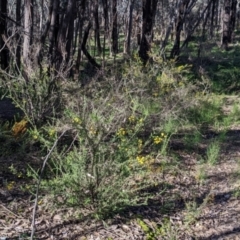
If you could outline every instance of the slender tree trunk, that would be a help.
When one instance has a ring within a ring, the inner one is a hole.
[[[53,4],[54,0],[50,0],[49,7],[48,6],[49,11],[48,14],[48,18],[44,28],[44,31],[41,30],[41,32],[40,41],[38,43],[36,53],[35,59],[38,65],[41,67],[42,55],[42,49],[44,44],[50,28],[51,21],[53,9]]]
[[[98,0],[95,0],[94,5],[94,13],[95,29],[95,41],[97,46],[97,50],[98,54],[101,54],[102,50],[100,38],[100,34],[99,19],[98,9],[99,5]]]
[[[108,0],[102,0],[104,17],[104,32],[103,47],[103,64],[105,61],[105,57],[106,43],[106,39],[108,39],[109,33],[109,26],[108,11]]]
[[[24,30],[23,47],[23,61],[25,65],[28,65],[29,63],[29,57],[30,43],[32,36],[32,34],[31,29],[32,31],[31,25],[32,21],[31,8],[32,1],[30,0],[25,0],[24,3]]]
[[[78,42],[78,49],[77,58],[75,66],[76,72],[79,73],[81,60],[82,56],[82,40],[83,24],[83,18],[86,8],[86,0],[83,0],[81,3],[80,7],[80,11],[78,11],[79,25]]]
[[[59,68],[62,63],[67,64],[70,58],[71,54],[71,48],[73,40],[73,23],[75,15],[76,5],[76,0],[69,0],[67,4],[66,14],[63,17],[61,22],[61,26],[59,30],[58,42],[56,43],[58,44],[57,49],[58,47],[57,54],[58,54],[57,59],[57,66],[56,64],[57,69]]]
[[[50,61],[50,65],[53,65],[55,61],[56,52],[57,46],[57,37],[59,29],[59,0],[53,0],[53,7],[51,17],[50,27],[49,32],[49,52],[48,50]]]
[[[231,12],[231,0],[224,0],[223,10],[222,21],[222,29],[223,27],[222,36],[222,48],[226,50],[228,49],[229,37],[230,28]]]
[[[117,0],[112,0],[112,16],[113,20],[112,25],[112,52],[115,54],[119,53],[118,52],[118,25],[117,18],[118,20],[117,13]]]
[[[182,0],[180,4],[179,5],[178,11],[178,15],[176,23],[176,26],[175,39],[173,48],[172,48],[170,57],[173,58],[177,56],[179,56],[180,52],[180,42],[181,32],[183,28],[183,25],[185,20],[186,12],[188,5],[190,1],[191,0]]]
[[[16,63],[17,71],[21,70],[20,69],[21,61],[21,40],[19,30],[16,33],[16,41],[17,45],[16,52]],[[21,21],[21,0],[17,0],[16,3],[16,23],[19,24]],[[18,24],[17,26],[16,24],[16,28],[18,28]]]
[[[212,0],[211,12],[211,16],[210,31],[210,37],[212,38],[214,35],[214,20],[216,16],[216,11],[217,1],[219,0]]]
[[[228,39],[229,43],[232,43],[233,42],[234,34],[235,26],[236,22],[237,8],[237,0],[232,0],[231,9],[231,14],[230,21],[229,26],[230,24],[229,28]]]
[[[91,22],[89,22],[89,23],[85,30],[82,42],[82,46],[81,47],[84,54],[87,58],[90,63],[95,67],[98,69],[100,69],[100,67],[101,67],[89,53],[86,48],[86,45],[89,34],[89,32],[92,26]]]
[[[135,0],[131,0],[129,10],[129,22],[128,29],[127,38],[127,42],[126,53],[129,54],[130,54],[131,48],[130,49],[131,42],[132,28],[133,12]]]
[[[7,0],[1,0],[0,5],[0,50],[1,50],[0,54],[0,58],[1,68],[5,70],[8,66],[8,50],[3,39],[3,35],[7,34],[6,33],[6,26],[7,8]]]
[[[149,60],[149,53],[151,46],[153,32],[153,25],[156,11],[158,0],[142,0],[142,10],[143,14],[142,25],[142,33],[140,47],[139,51],[139,55],[142,60],[144,64]]]

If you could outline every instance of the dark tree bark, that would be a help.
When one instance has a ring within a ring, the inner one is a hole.
[[[214,21],[215,17],[218,17],[216,16],[217,8],[217,1],[219,0],[212,0],[211,11],[211,16],[210,31],[210,37],[212,38],[214,35]]]
[[[85,30],[82,42],[81,48],[84,54],[87,58],[90,63],[95,67],[98,69],[100,69],[100,67],[101,67],[89,53],[86,48],[86,45],[89,34],[89,32],[92,26],[91,22],[90,21],[86,29]]]
[[[222,21],[223,30],[222,35],[222,48],[226,50],[228,49],[229,38],[230,24],[231,14],[230,16],[231,10],[231,0],[224,0],[223,10]]]
[[[53,0],[53,7],[51,17],[50,27],[49,32],[49,56],[51,65],[53,65],[55,61],[56,52],[57,46],[57,39],[59,28],[59,0]]]
[[[113,19],[112,26],[112,50],[114,54],[118,53],[118,23],[117,18],[118,20],[117,13],[117,0],[112,0],[112,15]]]
[[[81,60],[82,54],[82,35],[83,25],[84,23],[83,18],[86,8],[86,0],[82,0],[80,6],[80,8],[78,12],[79,25],[78,38],[78,47],[77,58],[75,66],[76,72],[79,73]]]
[[[131,36],[132,34],[132,27],[133,23],[132,25],[133,20],[132,22],[133,18],[133,12],[135,0],[131,0],[130,2],[129,13],[129,23],[128,27],[127,40],[126,53],[129,54],[130,54]]]
[[[6,33],[6,27],[7,9],[7,0],[1,1],[0,4],[0,47],[1,53],[0,51],[1,68],[5,70],[8,68],[8,50],[5,44],[3,37]]]
[[[236,21],[237,9],[237,2],[239,1],[235,0],[232,0],[231,9],[231,13],[229,26],[228,39],[229,43],[232,43],[233,42],[233,38],[234,34],[233,35],[235,28]]]
[[[61,22],[61,26],[59,30],[58,43],[57,41],[58,47],[58,48],[57,68],[59,68],[62,62],[66,63],[66,65],[69,61],[71,54],[71,48],[73,41],[73,23],[75,16],[76,4],[76,0],[69,0],[67,4],[67,7],[66,12],[63,17]]]
[[[173,48],[172,48],[170,57],[173,58],[174,58],[180,54],[180,42],[181,32],[183,28],[183,26],[185,19],[186,15],[186,11],[188,7],[190,0],[182,0],[180,4],[179,3],[178,11],[178,15],[176,23],[175,39]]]
[[[42,56],[41,52],[42,54],[43,47],[45,43],[46,38],[48,34],[50,28],[51,20],[53,9],[53,4],[54,0],[50,0],[49,6],[48,10],[49,9],[47,22],[46,22],[44,30],[41,35],[39,43],[38,43],[36,52],[35,59],[38,65],[41,66]]]
[[[110,37],[109,36],[109,26],[108,11],[108,0],[102,0],[103,7],[104,23],[104,32],[103,47],[103,63],[105,60],[105,56],[106,42],[106,38]]]
[[[21,70],[20,69],[21,61],[21,40],[19,30],[18,30],[16,34],[16,41],[17,45],[16,52],[16,63],[17,71]],[[16,23],[18,23],[18,25],[21,21],[21,0],[17,0],[16,3]],[[16,24],[16,28],[18,27]]]
[[[101,54],[102,50],[100,38],[100,34],[99,19],[98,9],[99,5],[98,0],[95,0],[94,3],[94,15],[95,27],[94,31],[95,29],[95,42],[97,46],[97,50],[98,54]]]
[[[144,64],[149,60],[149,53],[151,45],[153,32],[153,27],[156,10],[157,6],[158,0],[142,0],[142,25],[142,33],[140,46],[139,55],[142,60]]]

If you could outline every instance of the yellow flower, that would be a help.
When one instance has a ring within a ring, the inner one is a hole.
[[[50,129],[48,133],[50,137],[54,136],[56,132],[54,129],[51,129],[51,131]]]
[[[38,135],[36,134],[34,134],[33,137],[34,140],[37,140],[38,139]]]
[[[154,144],[158,145],[159,144],[163,141],[163,140],[161,137],[157,136],[153,138]]]
[[[74,117],[73,119],[73,123],[77,124],[81,124],[81,119],[77,117]]]
[[[166,136],[162,131],[161,136],[161,137],[166,138]]]
[[[145,158],[144,156],[137,156],[137,160],[142,166],[144,164],[146,159]]]
[[[132,115],[128,118],[128,119],[130,123],[135,123],[136,121],[136,117]]]
[[[120,128],[117,133],[117,136],[125,136],[127,133],[126,129],[122,128]]]

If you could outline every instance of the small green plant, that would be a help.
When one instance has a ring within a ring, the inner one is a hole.
[[[187,148],[191,150],[191,149],[199,147],[198,146],[198,145],[202,140],[202,134],[198,131],[192,131],[194,132],[190,134],[186,134],[184,137],[184,142]]]
[[[198,165],[196,169],[195,176],[196,181],[200,183],[200,184],[204,183],[207,177],[206,170],[206,165],[204,164],[200,164],[202,165]]]
[[[201,206],[197,206],[199,205],[195,202],[197,201],[194,201],[186,203],[186,210],[184,218],[186,224],[189,225],[193,224],[197,219],[200,216],[201,212]]]
[[[207,163],[209,163],[211,165],[215,165],[218,161],[220,150],[220,145],[218,141],[213,141],[209,146],[207,149],[207,153],[206,155],[207,159]]]

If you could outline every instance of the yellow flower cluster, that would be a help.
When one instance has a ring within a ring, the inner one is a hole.
[[[48,133],[50,137],[53,137],[54,136],[56,132],[55,129],[51,129],[51,131],[50,129]]]
[[[139,164],[143,165],[146,161],[146,157],[142,156],[137,156],[137,160],[139,163]]]
[[[166,138],[166,135],[163,133],[162,132],[160,136],[155,136],[153,139],[154,144],[158,145],[159,144],[163,142],[164,138]]]
[[[120,136],[125,136],[127,134],[127,130],[124,128],[120,128],[117,132],[117,136],[122,137]]]
[[[142,150],[143,144],[143,143],[142,139],[138,139],[138,149],[141,150]]]
[[[77,117],[74,117],[72,120],[73,123],[77,124],[81,124],[81,119]]]
[[[128,119],[131,124],[132,122],[132,124],[136,122],[136,117],[132,115],[128,118]]]

